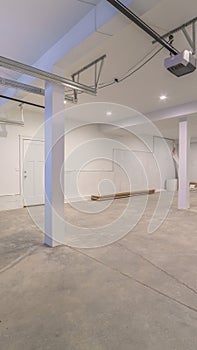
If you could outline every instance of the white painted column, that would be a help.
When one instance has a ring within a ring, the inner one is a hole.
[[[64,243],[64,237],[65,233],[64,226],[64,152],[64,87],[46,82],[45,91],[45,244],[51,247],[54,247],[63,243]]]
[[[180,120],[179,125],[179,180],[178,201],[178,209],[188,209],[190,206],[190,201],[189,184],[190,180],[189,175],[189,162],[190,144],[190,140],[189,127],[187,118]]]

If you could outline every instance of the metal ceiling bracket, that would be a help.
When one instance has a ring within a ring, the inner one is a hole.
[[[189,44],[192,49],[192,53],[195,54],[196,52],[196,27],[197,17],[194,17],[194,18],[175,28],[163,35],[162,36],[164,39],[180,31],[182,31],[186,38]],[[192,24],[192,37],[191,37],[186,29],[187,27],[191,26]],[[156,43],[156,40],[155,40],[151,42],[154,43],[152,44]]]
[[[17,121],[5,119],[0,119],[0,124],[6,124],[15,125],[19,125],[24,126],[24,122],[20,121]]]
[[[1,85],[9,87],[26,91],[30,93],[41,95],[44,95],[45,92],[44,89],[29,85],[21,83],[20,82],[8,79],[7,79],[0,77],[0,85]]]
[[[65,101],[72,102],[72,103],[76,103],[78,101],[75,101],[74,97],[70,95],[66,94],[65,95]]]
[[[195,28],[195,24],[193,21],[192,26],[192,39],[190,36],[186,28],[184,27],[183,26],[182,31],[192,50],[192,54],[195,54],[196,52],[196,35]]]
[[[71,88],[71,89],[86,92],[86,93],[95,95],[97,91],[96,90],[96,89],[73,81],[57,75],[52,73],[47,72],[31,66],[24,64],[20,62],[16,61],[0,56],[0,66],[1,66],[14,71],[20,72],[20,73],[35,77],[45,81],[49,81],[49,82]]]
[[[87,70],[92,67],[94,67],[94,85],[93,89],[97,90],[100,77],[104,62],[104,60],[106,57],[106,55],[102,55],[102,56],[96,59],[85,66],[83,67],[79,70],[72,74],[72,78],[73,82],[77,82],[79,85],[80,75],[81,73]],[[77,102],[78,96],[77,98],[77,93],[76,89],[74,89],[74,93],[73,102]],[[65,97],[66,99],[66,96]]]
[[[72,78],[80,75],[81,73],[90,68],[93,66],[95,66],[96,68],[97,64],[101,63],[99,64],[102,65],[103,65],[104,60],[106,57],[106,55],[102,55],[102,56],[94,60],[74,73],[72,74]],[[96,79],[95,82],[95,87],[97,86],[96,83]],[[98,80],[100,76],[101,75],[99,75]]]

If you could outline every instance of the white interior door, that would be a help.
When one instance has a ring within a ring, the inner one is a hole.
[[[28,140],[24,140],[23,143],[24,158],[23,167],[23,187],[24,205],[26,206],[35,205],[39,205],[44,204],[44,141]]]

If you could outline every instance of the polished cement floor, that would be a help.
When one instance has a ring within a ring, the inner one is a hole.
[[[41,231],[43,223],[43,207],[37,207],[30,210],[24,209],[0,212],[0,350],[48,350],[197,350],[197,192],[191,192],[191,211],[176,210],[176,197],[165,220],[161,219],[157,229],[149,232],[148,227],[158,202],[159,194],[149,196],[147,206],[140,219],[139,211],[143,206],[142,196],[132,200],[130,207],[127,199],[115,200],[112,204],[88,202],[73,207],[65,205],[65,219],[75,228],[86,229],[86,234],[79,238],[79,230],[75,230],[75,239],[69,240],[70,246],[62,245],[52,249],[43,244],[43,235]],[[161,204],[161,212],[165,209]],[[123,217],[123,221],[116,219]],[[95,237],[91,241],[91,234]]]

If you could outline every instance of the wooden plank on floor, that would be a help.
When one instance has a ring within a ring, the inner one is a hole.
[[[148,190],[133,191],[129,192],[120,192],[112,194],[102,195],[91,195],[91,200],[101,200],[114,199],[118,199],[132,196],[141,195],[149,194],[153,194],[155,193],[155,189],[150,189]]]

